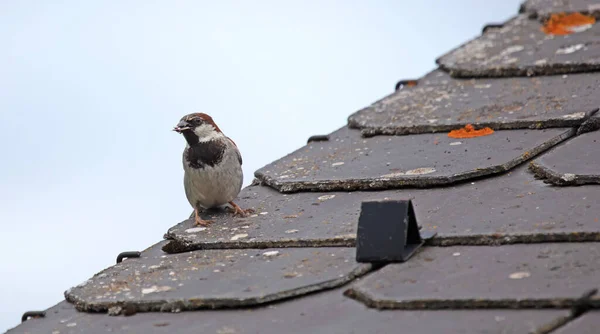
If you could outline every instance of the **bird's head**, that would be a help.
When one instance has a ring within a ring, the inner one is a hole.
[[[204,113],[193,113],[182,117],[178,124],[172,130],[182,134],[183,134],[190,145],[199,142],[206,142],[223,137],[222,132],[213,120],[212,117]]]

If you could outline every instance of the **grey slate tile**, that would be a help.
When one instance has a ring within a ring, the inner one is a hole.
[[[530,169],[541,178],[545,178],[550,183],[563,186],[570,185],[595,184],[600,184],[600,131],[586,133],[576,137],[553,149],[530,163]]]
[[[600,45],[596,42],[600,29],[600,24],[594,24],[587,30],[567,35],[548,35],[541,31],[542,23],[534,19],[528,19],[527,15],[523,14],[508,22],[502,28],[489,30],[481,36],[442,56],[437,61],[441,68],[447,71],[454,77],[504,77],[561,74],[569,74],[579,72],[586,72],[600,69]]]
[[[544,19],[548,17],[553,13],[561,13],[563,12],[568,13],[579,12],[593,15],[597,18],[600,18],[600,3],[596,0],[528,0],[523,3],[521,10],[522,12],[530,14],[537,14],[540,18]]]
[[[129,317],[119,316],[115,317],[96,313],[79,313],[70,305],[64,302],[50,309],[46,318],[27,321],[8,334],[25,333],[33,334],[58,332],[62,334],[89,333],[217,333],[253,334],[310,333],[348,334],[353,333],[395,333],[399,331],[416,334],[447,333],[478,334],[498,333],[511,334],[529,333],[547,323],[567,316],[568,312],[560,310],[472,310],[446,311],[412,311],[392,310],[380,311],[367,308],[360,303],[343,296],[341,289],[329,291],[252,309],[214,310],[174,313],[139,313]]]
[[[562,327],[552,333],[555,334],[597,334],[600,329],[600,311],[592,311],[585,313],[580,317],[569,322]]]
[[[99,312],[119,313],[129,310],[140,312],[193,310],[205,308],[235,307],[256,305],[296,296],[341,285],[367,272],[372,267],[368,264],[359,264],[354,261],[355,252],[354,248],[295,248],[293,249],[243,250],[210,250],[127,260],[99,273],[87,281],[65,292],[66,299],[76,305],[79,310]]]
[[[493,129],[515,129],[561,127],[571,127],[581,125],[600,105],[600,73],[590,73],[528,78],[524,77],[481,79],[452,79],[440,69],[426,75],[417,86],[402,89],[351,115],[348,119],[348,123],[351,128],[362,129],[363,136],[387,135],[399,135],[444,132],[460,128],[470,123],[478,128],[488,126]]]
[[[425,248],[408,262],[400,264],[391,264],[355,283],[346,293],[372,307],[381,308],[423,309],[470,308],[551,308],[570,307],[586,291],[598,287],[600,271],[600,243],[547,243],[543,244],[515,245],[492,247],[464,246],[456,247],[435,247]]]
[[[439,233],[428,243],[436,245],[471,244],[481,245],[531,242],[600,240],[600,210],[600,185],[590,185],[579,187],[557,188],[538,180],[522,164],[509,173],[443,188],[390,190],[378,192],[330,192],[281,194],[271,188],[262,186],[251,186],[243,190],[238,204],[257,210],[261,214],[243,219],[235,218],[227,213],[216,213],[208,217],[216,221],[204,230],[191,233],[185,231],[194,228],[193,221],[189,219],[169,229],[165,237],[171,241],[164,249],[169,253],[199,249],[222,248],[240,248],[354,246],[356,239],[356,229],[362,201],[386,199],[412,199],[418,224],[425,230]],[[233,236],[240,233],[249,234],[244,238],[230,240]]]
[[[487,136],[464,139],[449,138],[446,134],[426,134],[407,136],[378,136],[371,138],[361,138],[360,131],[344,127],[329,135],[329,141],[311,143],[288,155],[256,171],[255,176],[263,183],[283,193],[289,193],[301,191],[341,191],[374,190],[414,187],[423,188],[449,184],[506,171],[573,135],[575,130],[562,128],[539,130],[519,130],[497,131]]]

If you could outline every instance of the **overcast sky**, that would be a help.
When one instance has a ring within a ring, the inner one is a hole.
[[[192,112],[207,112],[240,147],[244,160],[245,186],[251,182],[255,170],[301,147],[310,135],[329,133],[344,125],[349,114],[392,92],[397,80],[420,77],[435,67],[434,59],[479,34],[485,23],[502,22],[516,14],[521,0],[315,1],[53,1],[0,0],[0,221],[2,225],[0,293],[0,332],[17,324],[23,311],[43,310],[62,300],[64,291],[114,263],[117,253],[128,250],[141,250],[161,240],[167,229],[185,219],[192,212],[183,192],[181,154],[185,140],[170,130],[182,116]]]

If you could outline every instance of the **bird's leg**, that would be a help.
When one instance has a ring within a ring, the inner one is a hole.
[[[194,208],[195,218],[195,223],[193,223],[197,226],[207,226],[214,222],[215,221],[209,220],[203,220],[200,216],[197,208]]]
[[[256,212],[254,210],[250,208],[245,210],[232,201],[229,202],[229,203],[233,208],[234,211],[234,215],[245,217],[246,217],[248,214]]]

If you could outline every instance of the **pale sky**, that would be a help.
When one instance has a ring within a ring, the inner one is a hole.
[[[23,311],[43,310],[63,300],[63,292],[112,264],[121,251],[141,250],[161,240],[168,228],[187,218],[191,210],[183,192],[181,154],[186,142],[171,129],[183,115],[193,112],[208,112],[223,131],[239,145],[244,160],[245,186],[251,182],[255,170],[303,146],[310,135],[329,133],[344,125],[350,114],[392,92],[397,80],[417,78],[435,68],[435,58],[479,35],[484,24],[502,22],[516,14],[521,0],[317,1],[52,1],[5,0],[0,2],[0,131],[0,222],[4,238],[0,248],[4,260],[0,269],[0,332],[19,323]]]

